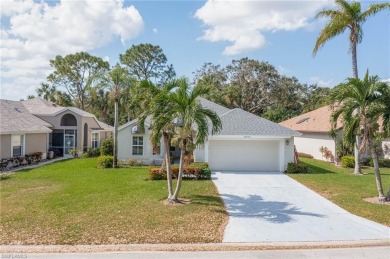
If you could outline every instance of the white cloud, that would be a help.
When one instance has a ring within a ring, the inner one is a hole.
[[[314,77],[310,77],[309,80],[311,84],[318,84],[318,86],[325,87],[331,87],[333,86],[332,82],[333,84],[333,79],[325,80],[324,80],[317,76],[312,76]]]
[[[329,4],[329,0],[305,1],[288,0],[282,1],[238,1],[208,0],[201,8],[196,11],[195,16],[208,26],[208,29],[204,30],[204,35],[197,39],[213,42],[222,41],[228,41],[232,43],[224,49],[223,55],[233,55],[257,49],[263,47],[266,43],[266,39],[263,33],[269,31],[273,32],[281,30],[289,31],[309,27],[309,20],[315,15],[317,11]]]
[[[158,33],[158,29],[157,28],[153,28],[152,30],[154,33]]]
[[[3,19],[7,19],[10,26],[2,27],[0,32],[1,42],[0,52],[1,64],[1,77],[2,83],[1,90],[2,98],[9,98],[18,99],[35,93],[34,89],[40,86],[38,82],[42,82],[51,71],[49,61],[57,55],[65,55],[80,51],[89,51],[106,45],[118,38],[123,42],[130,40],[138,36],[144,28],[144,22],[138,10],[133,6],[124,7],[124,0],[100,1],[85,0],[81,1],[72,1],[62,0],[55,4],[43,2],[21,1],[11,1],[7,0],[2,2],[1,14]]]

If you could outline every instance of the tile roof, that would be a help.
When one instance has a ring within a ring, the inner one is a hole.
[[[20,101],[16,101],[6,100],[0,99],[0,134],[8,134],[20,132],[21,133],[41,133],[39,132],[46,133],[51,132],[51,129],[48,127],[52,127],[52,125],[40,119],[32,114],[24,107]]]
[[[300,115],[280,123],[279,124],[285,127],[301,132],[313,132],[328,133],[331,129],[331,124],[330,119],[333,111],[329,106],[325,106],[318,109]],[[338,127],[342,127],[341,119],[337,123]]]
[[[221,115],[220,116],[222,123],[222,129],[217,135],[240,135],[263,136],[275,136],[279,137],[286,136],[300,136],[301,134],[293,130],[289,129],[263,118],[238,108],[235,108]]]

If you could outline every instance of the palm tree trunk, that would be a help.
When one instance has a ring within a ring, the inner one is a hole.
[[[163,133],[164,150],[165,150],[164,159],[165,162],[163,162],[162,169],[165,163],[167,175],[168,195],[168,200],[170,200],[171,199],[173,195],[172,178],[171,166],[169,152],[169,138],[167,134],[168,133]]]
[[[381,179],[379,167],[378,158],[373,144],[371,138],[369,138],[368,142],[372,156],[373,161],[374,165],[374,169],[376,182],[378,193],[378,198],[380,202],[384,202],[386,199],[386,198],[383,192],[382,182]]]
[[[118,102],[116,99],[115,104],[115,109],[114,114],[115,112],[114,123],[114,146],[113,168],[117,168],[117,164],[118,146],[118,138],[117,140],[118,132]]]
[[[187,141],[184,139],[182,143],[182,146],[180,154],[180,160],[179,171],[178,176],[177,183],[175,191],[171,200],[175,202],[179,201],[178,200],[178,195],[181,188],[182,182],[182,177],[184,169],[184,159]]]
[[[359,149],[361,141],[361,140],[360,136],[356,135],[356,144],[354,148],[355,165],[354,174],[362,174],[360,164],[360,156]],[[357,43],[356,41],[351,43],[352,61],[353,77],[357,79],[358,79],[358,75],[357,58]],[[360,111],[359,107],[355,112],[358,114]]]

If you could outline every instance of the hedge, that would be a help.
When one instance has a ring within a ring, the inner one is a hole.
[[[202,179],[211,179],[211,170],[207,167],[195,166],[189,165],[191,166],[185,166],[183,170],[183,179],[193,179],[197,180]],[[166,169],[164,169],[160,171],[160,168],[150,168],[149,171],[149,178],[152,180],[165,180],[167,177]],[[171,168],[172,172],[172,176],[177,179],[179,171],[179,167],[177,166],[172,166]]]
[[[383,167],[390,168],[390,159],[380,158],[378,159],[379,167]],[[369,161],[369,165],[372,167],[374,166],[373,161],[371,158]]]
[[[307,166],[302,164],[288,163],[287,169],[287,173],[290,174],[299,174],[308,173],[309,171]]]
[[[98,156],[98,160],[97,163],[98,167],[103,168],[112,168],[113,166],[113,156],[100,156],[99,158]]]
[[[354,168],[355,164],[355,158],[352,156],[343,156],[341,159],[341,163],[342,167],[347,168]]]
[[[313,156],[312,155],[300,152],[298,152],[298,157],[307,158],[313,158]]]

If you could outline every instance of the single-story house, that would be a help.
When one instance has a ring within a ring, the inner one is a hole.
[[[295,145],[298,153],[303,153],[310,154],[316,159],[334,162],[334,159],[326,159],[320,149],[325,146],[332,154],[336,159],[336,148],[341,138],[342,130],[342,122],[340,119],[337,124],[337,132],[335,140],[329,136],[329,132],[331,129],[331,118],[332,110],[328,105],[320,108],[300,115],[279,123],[280,125],[299,132],[303,135],[295,138]],[[382,142],[382,156],[386,158],[390,158],[390,139],[387,139]]]
[[[269,172],[274,171],[280,172],[285,170],[288,163],[294,161],[294,138],[302,134],[250,113],[238,108],[234,109],[230,109],[209,101],[203,98],[198,99],[200,105],[216,112],[222,120],[222,130],[217,134],[209,136],[204,146],[196,148],[193,153],[195,162],[208,162],[211,170],[230,170],[263,171]],[[135,159],[147,163],[163,159],[162,154],[163,145],[160,144],[157,148],[153,148],[150,139],[151,120],[145,121],[145,132],[140,132],[136,119],[119,127],[118,136],[118,159]],[[170,151],[179,154],[179,147],[171,147]]]
[[[0,111],[0,126],[1,158],[17,157],[36,152],[42,152],[45,159],[48,150],[53,150],[57,156],[62,156],[69,153],[70,150],[76,148],[84,151],[90,147],[98,147],[101,140],[112,136],[113,128],[110,126],[97,120],[95,116],[89,113],[74,107],[62,107],[40,98],[35,98],[23,101],[15,101],[0,99],[1,110]]]

